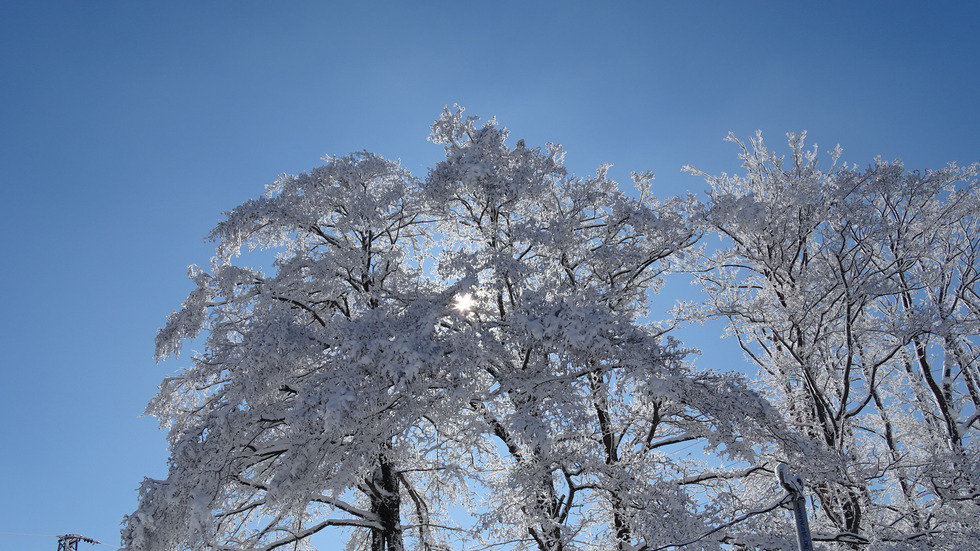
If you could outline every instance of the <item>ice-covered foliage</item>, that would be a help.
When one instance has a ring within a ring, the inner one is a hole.
[[[498,444],[471,469],[491,491],[482,522],[497,537],[546,550],[654,547],[698,536],[733,512],[705,498],[716,490],[691,474],[702,472],[703,465],[686,464],[671,457],[672,446],[695,441],[749,463],[756,459],[750,442],[771,441],[775,415],[732,374],[695,373],[683,361],[684,352],[657,327],[640,323],[668,259],[697,241],[688,217],[697,204],[689,198],[658,202],[649,193],[649,175],[636,176],[641,198],[626,196],[601,168],[594,177],[582,179],[566,175],[559,146],[530,150],[520,140],[513,150],[504,145],[508,133],[491,122],[480,127],[448,109],[433,128],[433,140],[446,146],[446,158],[431,171],[425,190],[434,200],[444,240],[438,267],[440,277],[468,279],[477,302],[467,319],[485,394],[474,396],[469,407],[482,418]],[[595,523],[609,527],[596,536]]]
[[[761,372],[761,385],[788,423],[821,454],[802,457],[797,462],[817,506],[812,526],[819,539],[837,542],[843,548],[894,549],[972,549],[980,539],[977,523],[980,507],[977,418],[980,411],[980,282],[978,258],[980,251],[980,187],[975,179],[979,167],[951,167],[929,172],[906,172],[901,163],[878,160],[866,170],[838,165],[839,148],[828,170],[821,169],[815,149],[805,149],[802,136],[790,135],[791,160],[768,151],[760,136],[740,147],[745,175],[705,176],[710,185],[710,202],[701,216],[707,231],[724,237],[718,246],[691,266],[708,298],[683,314],[694,319],[721,317],[729,319],[729,330]]]
[[[696,371],[684,361],[685,351],[659,326],[642,322],[666,264],[696,241],[700,230],[689,218],[699,210],[691,198],[653,199],[649,174],[635,175],[638,195],[625,195],[603,170],[584,180],[565,173],[560,147],[507,146],[507,132],[492,122],[479,126],[459,109],[446,109],[433,127],[431,140],[445,147],[445,158],[419,181],[395,163],[366,152],[332,159],[306,174],[282,177],[260,198],[237,206],[212,232],[218,251],[209,269],[190,268],[195,288],[157,336],[158,357],[176,356],[185,341],[204,336],[204,351],[183,371],[165,380],[148,409],[170,433],[170,472],[166,480],[145,480],[138,509],[124,521],[123,544],[134,550],[303,548],[313,534],[330,527],[345,527],[352,549],[447,549],[463,541],[545,551],[580,549],[652,549],[692,540],[696,548],[717,548],[728,535],[712,530],[759,506],[733,496],[732,485],[755,471],[770,469],[758,455],[764,444],[789,441],[779,416],[736,375]],[[679,459],[676,447],[692,445],[729,460],[737,469]],[[274,250],[277,261],[268,273],[249,266],[250,250]],[[459,506],[469,507],[473,520],[455,527]]]
[[[400,493],[415,493],[427,480],[406,475],[438,469],[424,450],[431,445],[429,426],[469,392],[466,374],[452,367],[450,350],[439,336],[439,324],[451,313],[452,287],[437,290],[420,275],[419,251],[427,245],[419,183],[394,163],[365,152],[333,160],[305,175],[284,177],[268,188],[265,197],[238,206],[212,231],[219,252],[209,273],[192,267],[196,288],[157,337],[158,355],[175,354],[183,340],[207,331],[206,352],[195,358],[191,368],[165,381],[147,410],[169,429],[171,446],[170,477],[164,481],[146,481],[141,489],[141,508],[126,521],[125,540],[133,549],[224,548],[267,548],[301,539],[329,525],[386,528],[377,534],[395,533]],[[275,272],[269,275],[233,263],[243,248],[276,248]],[[384,544],[397,549],[386,534]]]

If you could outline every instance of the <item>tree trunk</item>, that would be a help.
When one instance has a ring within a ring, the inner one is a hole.
[[[400,520],[400,509],[401,501],[398,474],[387,458],[386,451],[391,449],[390,442],[382,446],[382,451],[379,455],[379,464],[375,471],[369,484],[371,491],[371,510],[379,519],[382,528],[372,530],[371,551],[404,551],[403,535]]]

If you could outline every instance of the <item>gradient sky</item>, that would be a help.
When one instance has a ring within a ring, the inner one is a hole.
[[[141,478],[166,476],[166,440],[153,419],[139,416],[162,378],[185,364],[183,359],[156,364],[152,358],[154,333],[191,288],[185,266],[208,263],[213,248],[201,240],[225,211],[260,192],[279,175],[317,167],[322,156],[366,149],[401,161],[419,177],[440,158],[443,150],[425,139],[443,105],[457,103],[484,119],[492,116],[531,146],[562,143],[571,172],[588,176],[602,163],[613,163],[612,177],[629,186],[629,171],[652,170],[661,195],[702,191],[707,185],[679,169],[691,163],[711,173],[739,171],[736,147],[722,141],[729,131],[745,139],[761,128],[772,148],[784,149],[785,132],[804,130],[823,153],[841,143],[846,161],[866,167],[877,156],[903,159],[910,170],[980,161],[980,2],[845,2],[606,2],[145,2],[12,0],[0,3],[0,224],[4,267],[0,274],[0,550],[55,551],[58,540],[47,536],[76,532],[116,547],[121,519],[134,509]],[[724,368],[707,344],[701,364]]]

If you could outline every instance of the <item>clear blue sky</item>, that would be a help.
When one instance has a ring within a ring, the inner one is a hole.
[[[710,172],[738,171],[735,147],[722,141],[730,130],[744,138],[761,128],[772,146],[782,145],[786,131],[806,130],[823,152],[840,142],[846,160],[866,166],[876,156],[904,159],[909,168],[940,168],[950,161],[980,162],[980,2],[683,2],[321,2],[31,2],[0,3],[0,228],[3,258],[0,353],[0,550],[55,551],[56,539],[8,534],[52,535],[76,532],[116,546],[121,518],[136,506],[136,488],[143,476],[166,476],[166,443],[154,420],[139,416],[160,380],[183,362],[153,363],[154,332],[191,288],[185,276],[188,263],[207,264],[212,249],[201,240],[224,211],[261,192],[280,173],[312,169],[323,155],[366,149],[399,159],[420,177],[442,152],[426,140],[429,126],[445,104],[458,103],[485,119],[492,115],[530,145],[563,143],[572,172],[589,175],[600,163],[614,163],[613,177],[628,184],[629,170],[653,170],[663,195],[703,190],[702,182],[679,169],[692,163]]]

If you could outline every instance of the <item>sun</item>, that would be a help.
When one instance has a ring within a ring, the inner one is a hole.
[[[475,304],[475,301],[470,293],[465,293],[467,294],[458,295],[455,302],[454,307],[457,311],[464,314],[468,312],[472,309]]]

